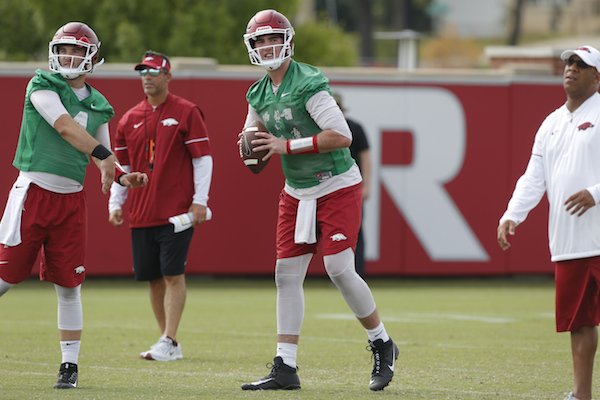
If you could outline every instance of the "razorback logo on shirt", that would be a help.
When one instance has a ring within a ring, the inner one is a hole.
[[[578,126],[578,130],[585,130],[589,128],[593,128],[595,126],[590,122],[585,122]]]
[[[176,119],[172,118],[168,118],[163,120],[160,122],[164,125],[162,126],[169,126],[178,125],[178,121]]]

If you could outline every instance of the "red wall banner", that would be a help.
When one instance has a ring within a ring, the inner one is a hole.
[[[517,180],[526,167],[535,133],[545,116],[564,102],[564,95],[559,78],[463,77],[349,76],[338,73],[329,75],[333,89],[342,95],[349,116],[363,124],[370,140],[373,162],[372,194],[365,204],[363,227],[367,249],[367,273],[371,275],[499,275],[552,273],[547,238],[547,207],[544,200],[518,229],[509,252],[500,251],[496,243],[496,228]],[[278,160],[272,161],[260,175],[253,175],[240,161],[236,141],[246,113],[245,91],[260,73],[175,71],[170,90],[197,103],[204,112],[208,125],[214,160],[214,170],[209,205],[214,212],[213,220],[196,229],[189,256],[187,271],[192,274],[229,275],[264,275],[273,273],[275,233],[278,195],[284,183]],[[92,275],[129,275],[133,266],[128,227],[114,228],[108,223],[107,198],[100,192],[99,175],[95,167],[89,166],[86,181],[88,211],[87,274]],[[18,137],[25,89],[30,76],[0,73],[0,82],[5,92],[0,101],[3,117],[3,145],[0,149],[0,204],[5,205],[8,192],[19,171],[11,165]],[[132,71],[94,76],[88,81],[106,96],[115,108],[116,116],[110,124],[113,133],[122,114],[143,97],[140,81]],[[324,274],[320,257],[315,257],[309,273]]]

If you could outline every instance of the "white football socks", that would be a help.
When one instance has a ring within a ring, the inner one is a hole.
[[[381,339],[385,342],[386,342],[390,339],[388,335],[384,326],[383,322],[379,322],[381,323],[376,327],[372,329],[366,329],[367,334],[370,341],[373,342],[376,340]]]
[[[70,341],[60,341],[61,350],[62,354],[62,363],[69,362],[67,363],[78,364],[78,357],[80,349],[80,340],[72,340]]]
[[[277,347],[276,356],[282,357],[284,364],[296,369],[297,363],[297,352],[298,346],[297,344],[278,342]]]

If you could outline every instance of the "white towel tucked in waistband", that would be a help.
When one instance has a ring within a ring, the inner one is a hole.
[[[19,176],[10,191],[9,196],[0,225],[0,243],[9,246],[15,246],[21,243],[21,218],[28,189],[31,182],[29,178],[23,176]]]
[[[294,240],[296,244],[309,244],[316,243],[316,207],[317,203],[316,198],[312,200],[299,200],[296,220]]]

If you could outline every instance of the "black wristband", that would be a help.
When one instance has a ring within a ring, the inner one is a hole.
[[[98,144],[94,149],[90,155],[100,160],[103,160],[107,158],[112,155],[111,151],[109,150],[101,144]]]

